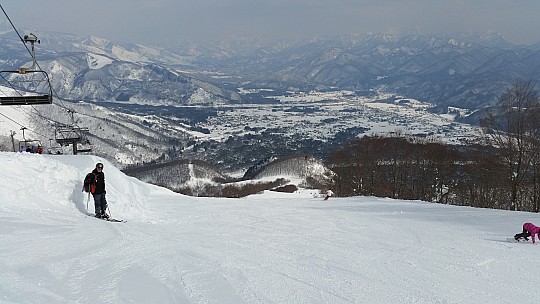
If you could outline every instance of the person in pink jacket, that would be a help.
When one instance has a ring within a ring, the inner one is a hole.
[[[527,223],[523,224],[523,229],[522,233],[519,233],[514,236],[515,241],[520,239],[518,238],[523,238],[527,241],[529,236],[532,236],[532,243],[535,244],[535,235],[538,235],[538,239],[540,240],[540,227],[538,227],[531,223]]]

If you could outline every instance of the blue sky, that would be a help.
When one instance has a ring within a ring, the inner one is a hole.
[[[405,33],[418,30],[428,33],[450,33],[462,31],[495,31],[503,34],[506,39],[515,43],[535,43],[540,41],[540,0],[453,0],[449,1],[429,0],[221,0],[52,0],[2,0],[1,4],[17,27],[50,30],[85,35],[93,35],[117,41],[158,45],[168,41],[217,41],[233,37],[253,36],[268,39],[308,39],[318,35],[324,37],[352,33],[381,32],[398,32]]]

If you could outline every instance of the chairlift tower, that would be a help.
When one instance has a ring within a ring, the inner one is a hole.
[[[25,35],[23,39],[23,42],[26,43],[30,43],[31,45],[31,55],[33,60],[32,65],[29,69],[32,70],[34,69],[37,63],[36,62],[35,49],[35,45],[36,41],[39,45],[40,43],[40,41],[34,34],[30,33],[29,35]],[[21,68],[19,70],[23,69],[25,68]],[[24,74],[24,73],[25,72],[21,73]]]

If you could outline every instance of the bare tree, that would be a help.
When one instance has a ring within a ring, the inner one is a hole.
[[[498,148],[500,158],[502,167],[506,172],[506,176],[510,183],[510,210],[519,210],[519,196],[521,188],[528,173],[532,161],[531,148],[531,134],[535,133],[534,127],[536,124],[537,114],[539,106],[539,100],[533,84],[530,82],[516,81],[499,97],[498,104],[498,111],[493,111],[488,113],[482,123],[485,128],[488,140],[494,146]]]

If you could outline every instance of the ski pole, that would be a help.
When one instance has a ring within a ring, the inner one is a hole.
[[[88,214],[88,206],[90,199],[90,192],[88,192],[88,196],[86,204],[86,211]]]

